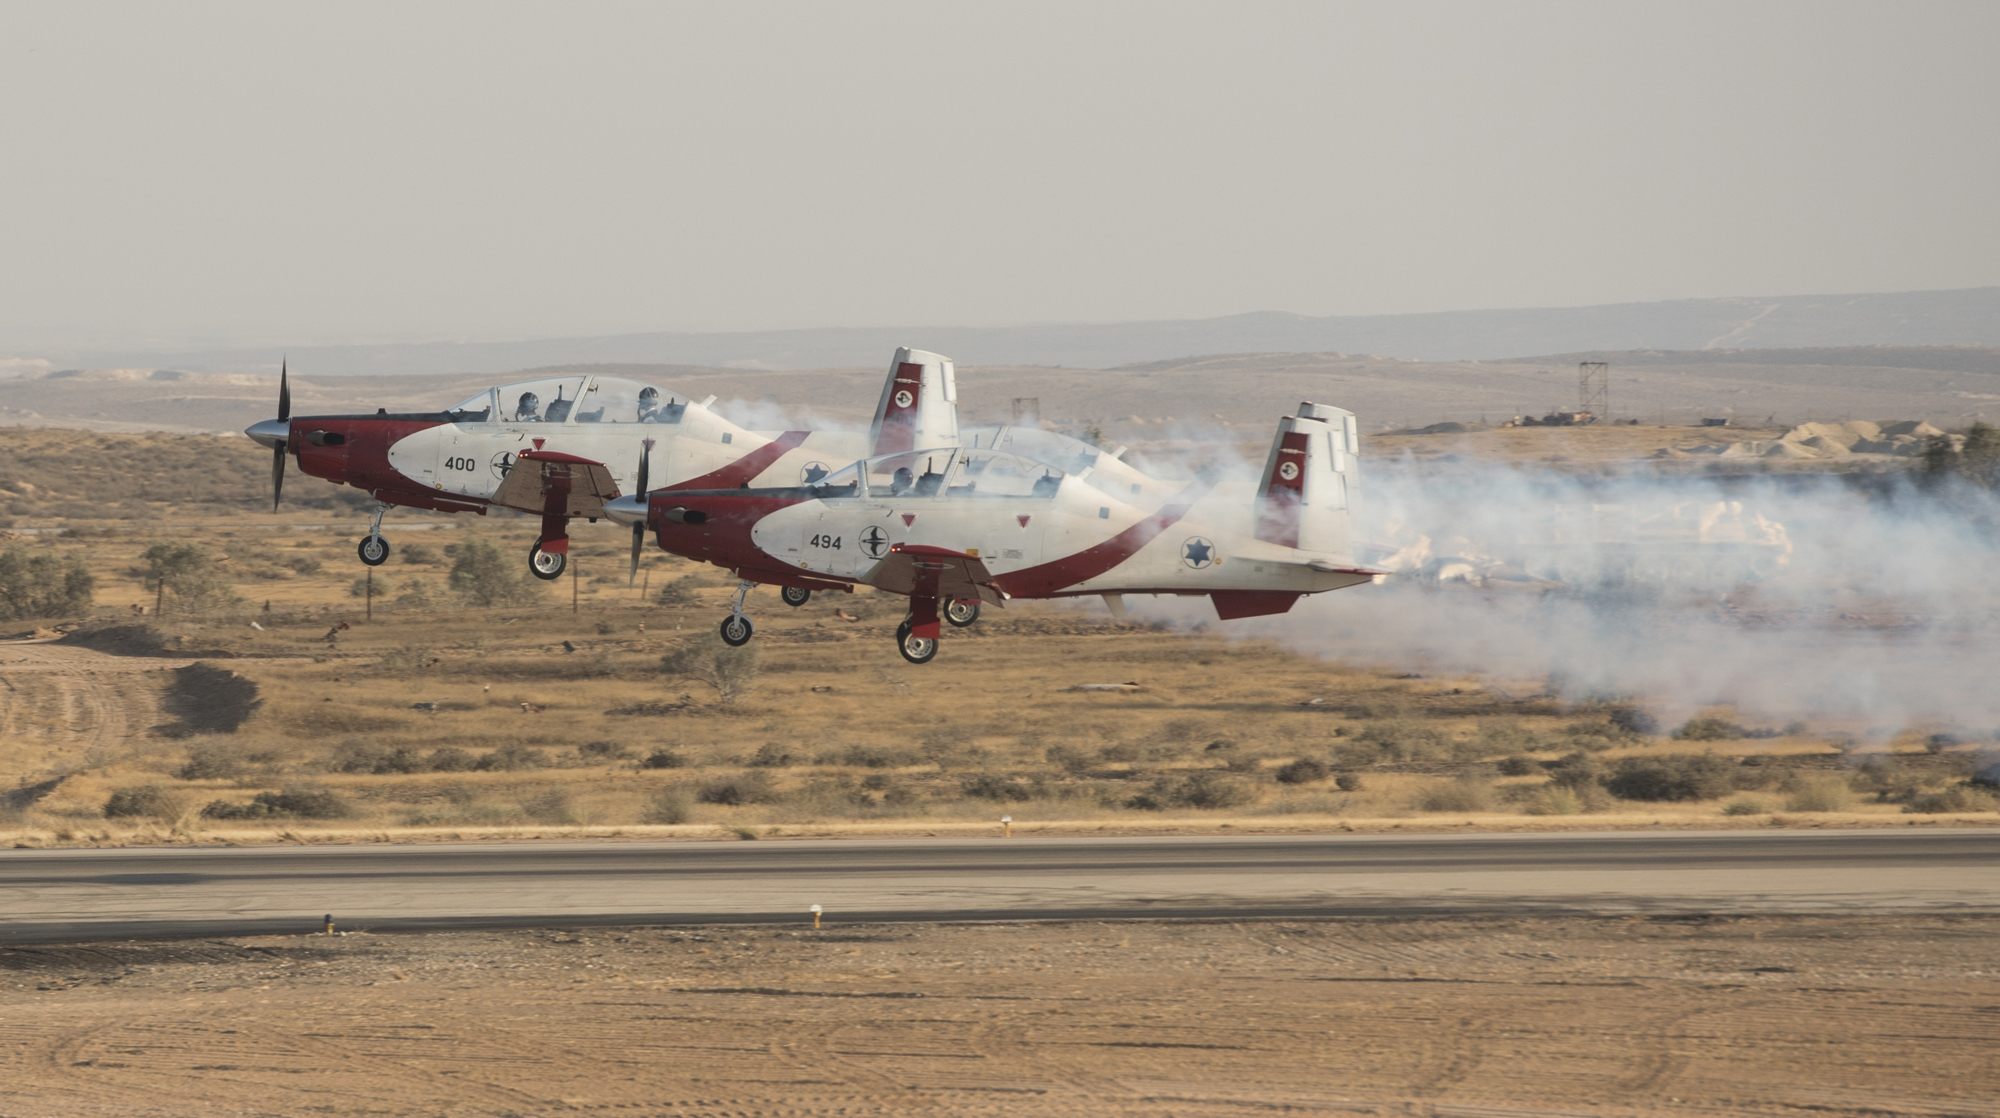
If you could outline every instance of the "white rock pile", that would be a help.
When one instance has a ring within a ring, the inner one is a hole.
[[[1930,438],[1946,432],[1918,419],[1880,423],[1856,419],[1844,423],[1809,422],[1793,428],[1778,439],[1745,441],[1727,444],[1669,448],[1656,452],[1655,457],[1683,457],[1691,455],[1711,455],[1724,458],[1829,459],[1860,455],[1908,457],[1923,454]],[[1964,440],[1962,435],[1950,435],[1954,447]]]

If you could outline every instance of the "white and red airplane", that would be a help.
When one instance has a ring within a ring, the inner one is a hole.
[[[732,570],[741,581],[731,614],[720,626],[725,643],[741,646],[754,632],[742,604],[759,583],[780,585],[788,605],[802,604],[814,589],[851,591],[857,584],[911,597],[910,615],[897,629],[898,650],[911,663],[926,663],[937,653],[941,619],[960,627],[976,621],[980,602],[1101,595],[1118,616],[1126,594],[1208,595],[1222,620],[1287,612],[1300,596],[1366,583],[1385,573],[1355,564],[1347,513],[1358,477],[1356,417],[1341,409],[1307,403],[1281,420],[1257,491],[1231,497],[1206,479],[1175,486],[1115,469],[1106,456],[1076,471],[1020,448],[1030,438],[1001,431],[985,444],[902,449],[866,458],[810,483],[767,488],[681,489],[606,501],[603,512],[616,521],[653,530],[662,549]]]
[[[436,412],[291,416],[287,371],[281,372],[278,417],[247,428],[248,436],[273,450],[274,509],[281,494],[287,454],[306,474],[369,491],[378,507],[358,553],[363,564],[382,565],[391,550],[381,531],[382,515],[392,506],[484,515],[494,507],[541,515],[543,528],[529,555],[530,570],[543,580],[560,577],[567,564],[569,521],[604,517],[604,504],[625,492],[646,493],[657,478],[668,488],[705,490],[808,484],[861,456],[959,442],[954,364],[938,354],[904,348],[895,355],[869,432],[751,432],[709,409],[715,397],[698,400],[633,379],[589,374],[547,377],[489,388],[453,407]],[[634,568],[644,536],[634,529]]]

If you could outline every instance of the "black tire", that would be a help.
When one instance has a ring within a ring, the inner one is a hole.
[[[536,577],[545,581],[559,579],[565,572],[567,565],[567,554],[562,552],[551,552],[542,550],[542,541],[538,540],[531,548],[528,563],[530,573]]]
[[[733,614],[722,622],[719,629],[722,640],[731,647],[740,647],[748,643],[754,634],[754,626],[747,616]]]
[[[372,567],[383,565],[389,557],[390,545],[386,538],[379,535],[365,536],[358,546],[357,552],[361,562]]]
[[[919,665],[927,663],[936,656],[940,642],[933,638],[923,638],[915,636],[912,631],[913,625],[907,620],[898,626],[896,633],[898,649],[903,658],[910,663]]]
[[[946,603],[943,613],[946,621],[955,628],[968,628],[977,621],[980,615],[981,602],[976,600],[958,600],[954,599]]]
[[[805,605],[809,600],[812,593],[810,589],[798,587],[783,587],[781,591],[781,599],[788,606],[795,608]]]

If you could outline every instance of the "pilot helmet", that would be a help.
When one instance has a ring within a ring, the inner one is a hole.
[[[641,389],[638,398],[641,407],[651,407],[656,406],[660,394],[658,389],[650,385]]]
[[[519,399],[516,410],[517,416],[524,416],[535,415],[539,413],[539,400],[534,392],[523,392]]]

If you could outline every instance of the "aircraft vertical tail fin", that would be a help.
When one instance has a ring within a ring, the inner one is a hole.
[[[897,350],[870,429],[871,456],[929,447],[957,445],[959,436],[954,365],[951,360],[938,354],[904,347]]]
[[[1338,408],[1306,402],[1279,422],[1258,490],[1255,534],[1257,539],[1282,546],[1344,558],[1350,558],[1349,508],[1358,480],[1358,426],[1355,414]]]

